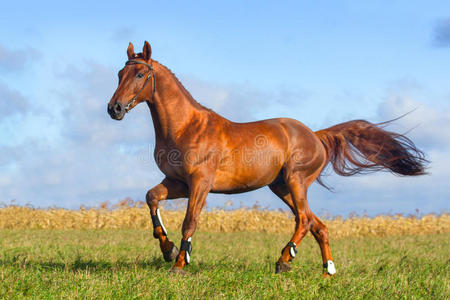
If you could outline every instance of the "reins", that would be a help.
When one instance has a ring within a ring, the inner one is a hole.
[[[130,60],[125,63],[125,65],[136,64],[140,64],[144,65],[148,67],[149,71],[147,78],[142,87],[138,92],[132,99],[125,107],[125,112],[129,111],[131,106],[133,106],[137,100],[138,97],[142,91],[143,91],[147,84],[150,78],[153,77],[153,82],[152,97],[152,99],[156,90],[156,83],[154,71],[152,64],[152,60],[151,60],[149,65],[145,62],[140,61],[136,60]]]

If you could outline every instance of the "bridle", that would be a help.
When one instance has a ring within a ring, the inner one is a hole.
[[[153,82],[152,97],[152,99],[154,95],[156,90],[156,84],[154,70],[152,64],[152,59],[149,64],[145,62],[137,60],[130,60],[125,63],[125,65],[137,64],[141,64],[147,66],[149,70],[148,76],[147,76],[146,80],[141,88],[138,92],[132,99],[125,107],[125,112],[128,112],[132,106],[136,103],[138,97],[142,91],[143,91],[147,84],[150,78],[153,77]]]

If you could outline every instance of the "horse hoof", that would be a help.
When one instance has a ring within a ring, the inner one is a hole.
[[[291,270],[291,268],[290,264],[286,262],[278,261],[276,264],[276,268],[275,273],[281,273],[286,272]]]
[[[174,245],[171,250],[164,252],[163,253],[164,260],[167,262],[171,262],[171,261],[175,260],[179,253],[179,252],[178,248]]]
[[[171,268],[169,272],[173,274],[186,275],[186,271],[182,268],[172,267],[174,268]]]

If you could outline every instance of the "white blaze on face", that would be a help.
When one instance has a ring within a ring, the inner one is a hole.
[[[334,265],[333,261],[329,260],[328,259],[326,266],[326,267],[328,274],[333,275],[336,273],[335,265]]]

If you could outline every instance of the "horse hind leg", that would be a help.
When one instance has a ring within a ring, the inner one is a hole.
[[[148,191],[146,197],[146,201],[149,208],[153,226],[153,234],[154,238],[158,239],[160,244],[160,248],[163,254],[165,261],[169,262],[174,260],[178,256],[179,251],[175,244],[169,240],[167,233],[162,221],[159,211],[159,201],[187,197],[188,192],[187,190],[187,186],[180,182],[166,178],[159,184]]]
[[[336,272],[332,256],[328,238],[328,229],[318,217],[313,214],[313,220],[312,225],[310,230],[320,247],[322,256],[324,272],[324,276],[330,275],[334,275]]]
[[[309,214],[304,214],[303,218],[307,217],[307,221],[305,225],[311,232],[320,246],[325,274],[332,275],[335,273],[334,265],[328,240],[328,231],[326,227],[317,216],[316,216],[306,207]],[[292,240],[282,249],[282,255],[276,265],[276,273],[282,272],[291,270],[289,263],[295,256],[297,243],[299,243],[303,237],[301,235],[306,235],[307,231],[301,230],[296,242]],[[298,216],[298,206],[294,202],[287,186],[284,182],[279,182],[275,184],[269,185],[269,187],[282,201],[286,203],[296,217],[296,232],[299,226],[297,223],[299,218]],[[306,201],[306,190],[305,192],[305,203]]]
[[[291,210],[295,217],[296,215],[296,210],[291,196],[287,187],[283,181],[278,183],[269,185],[269,187],[272,191],[275,194],[285,203],[286,203]],[[296,253],[297,253],[296,244],[292,244],[288,243],[281,252],[283,256],[287,250],[289,255],[287,258],[288,262],[280,262],[280,259],[276,264],[276,268],[275,273],[279,273],[289,271],[291,268],[289,262],[294,258]]]
[[[306,195],[306,187],[297,180],[290,180],[289,184],[284,183],[280,183],[270,186],[271,190],[285,202],[289,206],[295,217],[295,231],[291,239],[281,252],[281,256],[277,262],[275,272],[279,273],[291,270],[290,263],[294,258],[297,252],[296,247],[301,241],[310,229],[312,221],[312,216],[307,204]]]

